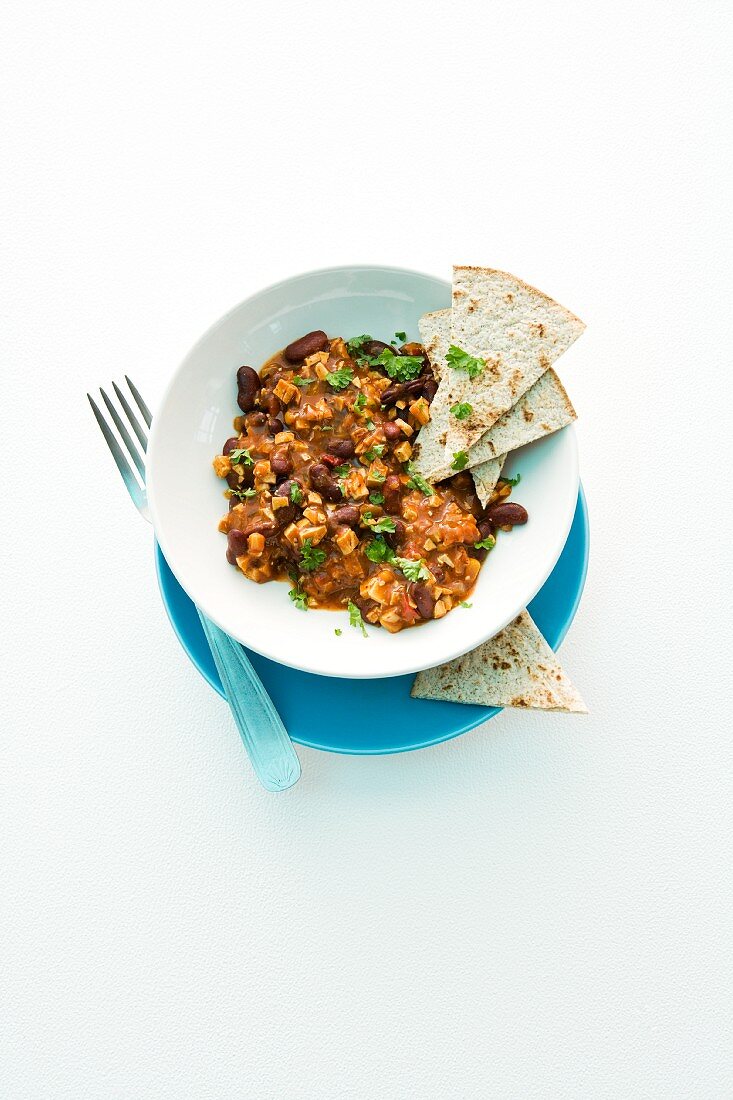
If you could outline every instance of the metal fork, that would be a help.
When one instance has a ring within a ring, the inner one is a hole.
[[[284,790],[296,783],[301,773],[300,763],[286,730],[269,696],[246,655],[244,648],[196,609],[222,682],[225,694],[254,770],[263,786],[273,792]],[[145,462],[119,412],[104,390],[99,388],[104,404],[139,474],[138,480],[116,437],[91,395],[87,395],[96,419],[134,504],[144,518],[151,523],[145,486]],[[143,453],[147,451],[147,435],[124,392],[113,382],[114,391]],[[125,375],[130,392],[147,428],[152,424],[152,415],[134,383]]]

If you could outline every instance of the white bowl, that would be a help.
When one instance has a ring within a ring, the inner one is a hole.
[[[175,372],[154,419],[147,456],[147,488],[156,535],[174,575],[197,606],[231,636],[270,659],[314,674],[357,678],[386,677],[414,672],[453,659],[496,634],[528,604],[552,571],[567,538],[575,508],[579,481],[575,432],[569,427],[513,453],[506,468],[510,475],[521,472],[521,486],[514,495],[529,511],[529,523],[503,535],[483,566],[468,609],[456,608],[442,619],[392,635],[380,628],[368,627],[368,639],[350,626],[345,612],[299,611],[288,598],[285,583],[255,584],[233,568],[225,560],[226,540],[216,527],[227,508],[222,483],[213,472],[212,459],[232,432],[232,420],[239,412],[236,403],[236,369],[245,362],[258,369],[275,351],[308,331],[320,328],[347,338],[366,332],[388,341],[397,330],[418,339],[417,320],[425,312],[450,306],[450,284],[436,278],[402,269],[363,266],[328,269],[297,276],[257,293],[230,311],[202,337]]]

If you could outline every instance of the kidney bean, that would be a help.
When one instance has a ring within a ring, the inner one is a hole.
[[[290,362],[298,362],[318,352],[324,351],[329,345],[328,335],[321,330],[315,330],[289,344],[284,350],[284,357]]]
[[[229,548],[227,548],[226,553],[226,558],[230,565],[236,566],[236,559],[235,557]]]
[[[376,601],[359,596],[354,596],[353,601],[352,601],[359,609],[365,621],[367,621],[367,614],[377,606]]]
[[[263,398],[261,398],[260,404],[267,414],[272,418],[277,417],[281,410],[281,403],[278,397],[273,393],[269,393]]]
[[[417,610],[422,619],[432,619],[435,605],[435,600],[426,586],[422,584],[411,584],[409,587],[410,594],[416,605]]]
[[[263,411],[255,411],[250,413],[249,413],[246,419],[248,427],[261,427],[266,424],[268,417]]]
[[[387,476],[382,488],[385,509],[389,512],[399,514],[401,507],[401,490],[402,488],[399,476],[391,474]]]
[[[403,438],[401,430],[398,425],[389,421],[385,421],[382,426],[385,437],[388,443],[394,443]]]
[[[252,487],[254,480],[253,468],[249,466],[242,466],[237,468],[242,471],[240,479],[235,471],[231,471],[226,478],[227,483],[231,489],[240,488],[248,488]]]
[[[315,463],[310,467],[309,474],[310,482],[313,489],[323,497],[326,501],[333,502],[340,501],[342,497],[341,491],[337,481],[330,474],[327,466],[323,463]]]
[[[418,395],[422,392],[424,383],[422,378],[418,377],[407,382],[401,383],[397,383],[387,388],[381,396],[381,403],[384,407],[395,403],[399,400]]]
[[[340,464],[339,458],[335,455],[331,454],[325,451],[321,456],[320,461],[327,465],[327,466],[332,469]]]
[[[349,439],[335,439],[330,441],[327,447],[327,452],[335,456],[340,460],[344,460],[352,458],[355,452],[354,443]]]
[[[270,463],[272,471],[279,477],[283,477],[290,473],[292,468],[291,459],[288,452],[287,446],[277,448],[270,454]]]
[[[227,537],[229,550],[235,558],[248,553],[248,539],[251,534],[259,533],[267,537],[275,533],[277,524],[272,520],[254,520],[242,530],[230,530]]]
[[[528,519],[528,514],[525,508],[520,504],[510,501],[500,501],[486,508],[485,517],[495,526],[500,526],[509,525],[513,526],[526,524]]]
[[[438,381],[432,374],[426,378],[423,387],[423,395],[430,404],[434,398],[438,388]]]
[[[406,533],[406,525],[402,519],[393,516],[392,518],[395,523],[395,528],[394,532],[389,532],[385,533],[385,538],[389,545],[393,547],[397,546],[404,541]]]
[[[289,500],[292,486],[296,486],[302,495],[303,493],[303,487],[301,483],[298,479],[292,479],[290,478],[280,483],[272,495],[277,496],[286,496]]]
[[[360,517],[359,508],[355,505],[348,504],[336,509],[328,516],[327,525],[329,533],[333,534],[339,526],[354,527],[358,524]]]
[[[480,535],[480,541],[494,535],[494,529],[490,520],[485,515],[477,520],[477,525]]]
[[[239,444],[238,437],[230,437],[225,443],[222,449],[222,455],[229,455],[231,451],[237,448]]]
[[[253,368],[245,365],[240,367],[237,372],[238,394],[238,404],[244,413],[249,412],[254,408],[258,392],[261,384],[259,376]]]
[[[274,436],[275,435],[285,430],[282,421],[273,416],[269,416],[267,419],[267,427],[268,433]]]
[[[378,357],[386,348],[395,353],[395,348],[388,344],[378,340],[371,340],[362,345],[361,349],[360,349],[363,354],[370,357]]]

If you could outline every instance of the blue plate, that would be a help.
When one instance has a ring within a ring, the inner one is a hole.
[[[280,665],[247,649],[250,658],[272,698],[293,740],[308,747],[349,754],[388,754],[430,746],[462,734],[500,713],[500,709],[411,699],[412,675],[381,679],[354,680],[317,676]],[[581,487],[572,526],[562,554],[548,580],[529,605],[530,614],[553,649],[560,645],[577,611],[586,577],[589,551],[589,527],[586,501]],[[156,567],[164,605],[178,638],[196,668],[221,696],[223,690],[194,606],[173,575],[156,542]],[[379,715],[389,714],[389,722],[374,720]]]

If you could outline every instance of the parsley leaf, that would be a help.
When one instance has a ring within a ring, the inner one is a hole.
[[[309,572],[315,569],[325,561],[326,557],[326,553],[322,550],[312,546],[312,540],[308,538],[303,541],[301,552],[300,568],[304,571]]]
[[[466,372],[471,379],[475,379],[485,368],[485,361],[471,356],[466,352],[454,345],[451,345],[446,356],[446,361],[453,369]]]
[[[418,376],[423,368],[423,360],[421,356],[408,356],[396,355],[394,351],[385,347],[379,356],[370,360],[370,366],[382,368],[392,380],[402,382],[410,381]]]
[[[466,468],[468,460],[468,454],[464,451],[454,452],[451,468],[455,471],[460,471]]]
[[[401,343],[405,343],[407,338],[405,332],[401,331],[399,332],[395,332],[395,338],[401,342]]]
[[[485,549],[489,551],[493,549],[496,543],[496,539],[490,535],[485,538],[473,544],[475,549]]]
[[[307,603],[307,594],[297,585],[290,589],[288,594],[293,603],[301,610],[308,610]]]
[[[385,449],[385,444],[375,444],[362,455],[367,461],[371,462],[382,455]]]
[[[463,402],[461,403],[457,403],[452,406],[450,410],[451,414],[459,420],[464,420],[468,418],[473,411],[472,405],[468,403]]]
[[[371,513],[364,513],[362,518],[375,534],[388,533],[394,533],[396,529],[396,523],[391,517],[383,516],[375,521]]]
[[[352,407],[352,410],[360,416],[367,403],[366,395],[360,391]]]
[[[342,390],[348,387],[353,378],[353,371],[347,367],[342,367],[329,373],[325,380],[334,390]]]
[[[243,488],[241,489],[232,489],[230,493],[230,497],[235,497],[242,500],[256,496],[256,491],[252,488]]]
[[[242,448],[232,449],[229,455],[230,461],[233,465],[254,465],[254,461],[250,453],[249,449]]]
[[[342,631],[339,627],[334,630],[335,635],[339,638],[342,634]]]
[[[376,563],[391,562],[395,556],[392,550],[385,541],[383,537],[379,536],[370,541],[364,548],[364,552],[369,560]]]
[[[470,608],[472,607],[472,603],[466,601],[462,601],[460,605],[461,607],[466,608]]]
[[[334,469],[333,474],[338,478],[346,478],[353,467],[348,463],[343,463]]]
[[[433,496],[433,488],[413,467],[412,463],[408,462],[405,468],[408,475],[409,475],[408,488],[417,489],[427,496]]]
[[[291,380],[294,385],[301,387],[307,386],[317,380],[313,378],[306,378],[302,376],[298,375],[294,375]]]
[[[521,474],[517,474],[515,478],[511,478],[504,476],[500,479],[507,484],[511,486],[516,486],[521,480]]]
[[[297,482],[293,481],[291,484],[289,494],[289,498],[292,503],[299,504],[303,501],[303,494]]]
[[[398,557],[393,558],[393,564],[397,565],[404,574],[410,581],[427,580],[430,574],[425,563],[421,560],[415,560]]]
[[[369,500],[371,504],[378,505],[384,503],[384,495],[380,492],[376,491],[372,491],[369,495]]]
[[[375,429],[375,425],[373,421],[374,420],[368,419],[366,423],[368,430],[372,431]]]
[[[366,628],[360,609],[350,600],[348,604],[349,621],[351,626],[361,629],[363,635],[366,639],[368,635]]]
[[[347,349],[351,358],[364,356],[361,349],[364,344],[371,341],[372,337],[368,334],[364,334],[347,341]]]

